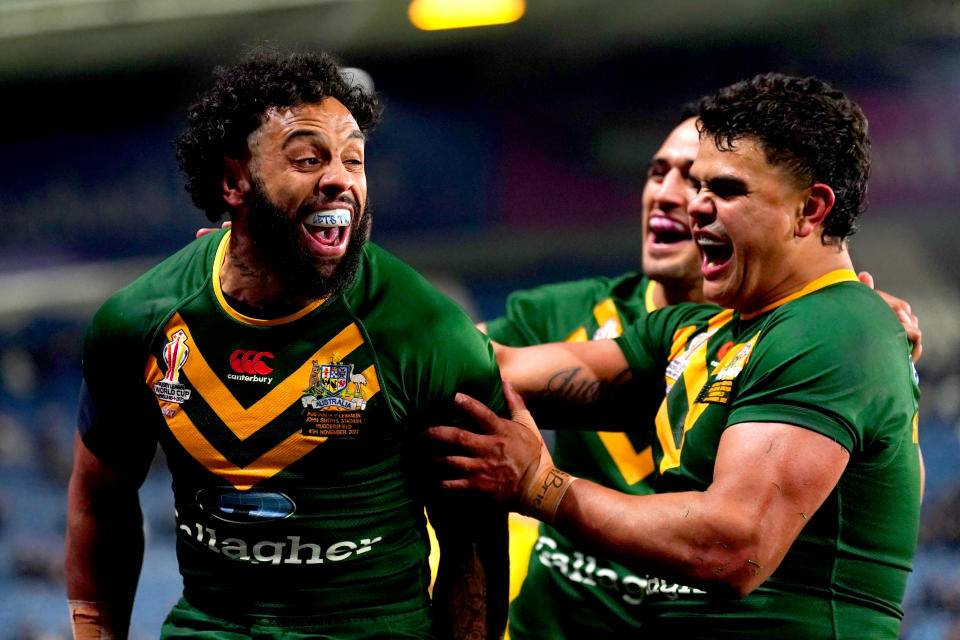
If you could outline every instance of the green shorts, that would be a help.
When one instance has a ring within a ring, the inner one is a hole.
[[[424,609],[398,614],[370,617],[346,617],[338,619],[290,616],[249,617],[246,621],[229,620],[201,611],[181,598],[168,615],[161,629],[161,640],[169,638],[188,638],[210,640],[243,640],[250,639],[297,640],[309,638],[315,640],[433,640],[429,610]]]

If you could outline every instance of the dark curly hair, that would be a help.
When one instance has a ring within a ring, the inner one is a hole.
[[[233,66],[215,68],[213,87],[201,95],[188,110],[188,126],[176,141],[177,158],[186,178],[185,187],[198,207],[203,210],[211,221],[216,221],[230,208],[222,197],[223,158],[242,158],[247,152],[247,136],[262,124],[265,114],[272,108],[284,108],[316,103],[327,97],[334,97],[349,110],[363,133],[369,133],[380,120],[382,109],[378,96],[353,82],[331,55],[321,51],[284,53],[275,48],[264,46],[250,51],[243,61]]]
[[[863,211],[870,165],[870,144],[867,135],[867,120],[859,106],[840,91],[813,77],[800,78],[768,72],[723,88],[699,103],[699,125],[703,137],[712,138],[718,149],[729,150],[742,138],[754,138],[761,146],[769,163],[787,168],[796,178],[801,188],[820,182],[829,185],[835,193],[835,203],[824,222],[821,238],[824,243],[841,242],[856,231],[856,220]]]

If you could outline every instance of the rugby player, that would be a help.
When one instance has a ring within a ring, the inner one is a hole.
[[[187,131],[178,139],[178,156],[194,201],[213,221],[228,212],[233,226],[197,240],[110,298],[94,317],[85,342],[80,415],[68,501],[66,581],[75,638],[125,638],[145,544],[138,495],[159,441],[171,470],[176,509],[177,553],[185,590],[162,626],[161,637],[343,638],[347,639],[500,637],[506,618],[506,520],[503,512],[438,497],[423,483],[419,439],[421,428],[453,414],[455,386],[464,385],[493,405],[503,405],[500,379],[490,343],[459,308],[408,267],[366,239],[369,217],[364,159],[365,139],[381,116],[378,98],[347,81],[336,62],[325,53],[282,53],[264,48],[235,66],[218,69],[213,87],[190,108]],[[425,505],[443,551],[431,602]]]
[[[501,350],[502,373],[524,394],[571,401],[571,393],[556,393],[557,380],[581,388],[606,389],[608,383],[630,378],[640,424],[653,420],[656,495],[634,495],[606,488],[555,466],[520,398],[508,389],[515,422],[498,419],[466,395],[457,400],[485,427],[485,437],[449,427],[434,427],[428,435],[460,451],[442,458],[458,477],[444,481],[444,487],[484,491],[506,506],[542,520],[587,553],[616,560],[660,587],[648,590],[641,617],[645,633],[665,633],[684,638],[850,637],[897,638],[901,602],[916,540],[922,469],[916,435],[916,388],[906,333],[880,297],[856,280],[846,243],[862,207],[869,164],[866,120],[857,105],[819,80],[768,74],[722,89],[704,102],[700,115],[701,144],[690,174],[700,190],[688,205],[707,300],[723,306],[682,304],[649,314],[617,339]],[[643,415],[639,408],[667,392],[655,415]]]

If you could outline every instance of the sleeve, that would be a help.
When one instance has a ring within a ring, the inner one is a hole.
[[[424,424],[450,424],[472,428],[473,424],[462,410],[455,406],[453,399],[457,392],[462,392],[482,402],[499,415],[506,415],[506,406],[500,374],[489,338],[477,330],[469,318],[457,309],[451,309],[438,319],[430,333],[434,347],[430,351],[421,374],[427,376],[426,397],[422,397],[420,406],[424,409]]]
[[[856,304],[835,298],[819,300],[813,299],[785,305],[764,329],[737,382],[738,388],[728,419],[728,425],[743,422],[778,422],[807,428],[835,440],[851,452],[865,451],[878,438],[884,437],[884,428],[912,422],[916,401],[905,334],[886,307]]]
[[[91,452],[103,461],[118,464],[140,464],[154,456],[157,442],[156,413],[148,410],[156,404],[143,380],[143,362],[138,363],[137,354],[145,354],[142,346],[129,338],[130,332],[123,321],[124,314],[118,313],[116,301],[109,301],[98,312],[91,323],[85,339],[83,357],[83,377],[79,398],[78,429],[84,443]]]
[[[508,296],[504,316],[487,322],[487,335],[496,342],[512,347],[529,346],[546,342],[563,341],[579,327],[584,313],[589,313],[596,301],[598,291],[603,290],[603,279],[587,279],[572,282],[547,285],[533,289],[514,292]]]

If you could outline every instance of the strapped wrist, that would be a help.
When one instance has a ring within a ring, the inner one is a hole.
[[[109,601],[68,600],[74,640],[113,640],[118,637],[111,612],[113,607]]]
[[[555,467],[551,462],[538,471],[535,481],[528,487],[522,501],[522,506],[525,514],[534,517],[547,524],[553,523],[559,505],[570,486],[577,478]]]

